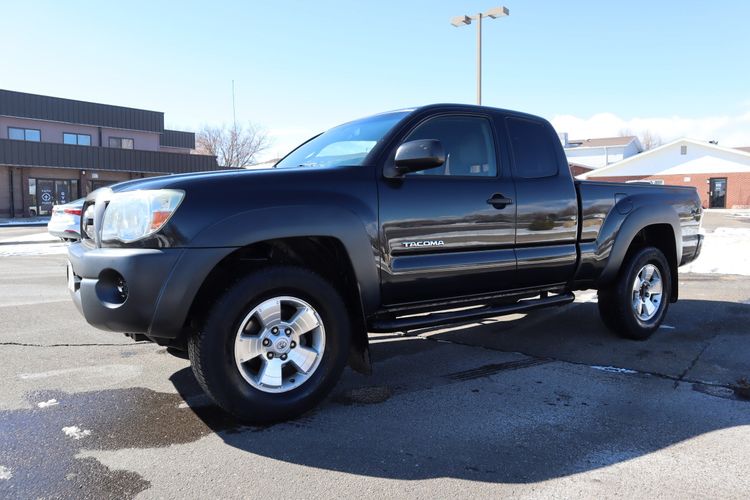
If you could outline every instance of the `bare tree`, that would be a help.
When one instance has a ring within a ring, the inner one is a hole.
[[[645,152],[646,151],[658,147],[662,145],[662,141],[661,137],[657,134],[647,129],[641,133],[640,140]]]
[[[271,145],[267,132],[262,128],[251,123],[244,127],[241,125],[216,127],[206,126],[196,134],[196,149],[199,153],[217,156],[217,162],[222,166],[228,168],[240,168],[248,166],[254,162],[256,155],[267,149]]]
[[[648,129],[644,129],[638,137],[644,151],[645,151],[661,146],[663,142],[661,137],[657,134]],[[637,136],[632,130],[628,128],[624,128],[619,131],[619,137]]]

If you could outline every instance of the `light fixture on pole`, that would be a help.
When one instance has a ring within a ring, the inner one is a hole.
[[[477,21],[477,104],[481,106],[481,85],[482,71],[481,67],[482,63],[482,18],[487,17],[494,19],[507,16],[509,15],[509,9],[503,6],[493,8],[481,13],[472,16],[464,15],[455,17],[451,19],[451,24],[456,27],[466,25],[470,25],[472,21]]]

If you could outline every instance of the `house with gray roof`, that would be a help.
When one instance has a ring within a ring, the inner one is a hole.
[[[562,133],[558,135],[562,143],[569,163],[581,165],[595,169],[606,166],[637,154],[644,150],[637,136],[612,137],[581,139],[569,139],[567,133]]]

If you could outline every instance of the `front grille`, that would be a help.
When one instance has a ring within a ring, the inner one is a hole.
[[[101,244],[101,224],[104,218],[104,213],[109,203],[112,193],[111,189],[105,187],[97,190],[91,193],[82,207],[81,228],[82,239],[92,240],[98,248]]]
[[[81,220],[81,234],[83,239],[89,239],[96,240],[96,236],[94,227],[95,207],[95,202],[84,204]]]

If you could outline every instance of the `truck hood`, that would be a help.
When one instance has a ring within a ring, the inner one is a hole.
[[[273,171],[278,172],[281,170],[273,169],[261,170],[227,169],[228,170],[213,171],[171,175],[131,180],[115,184],[108,187],[114,192],[153,189],[174,188],[176,183],[182,185],[202,182],[206,180],[219,179],[241,179],[249,175],[256,175],[262,172]]]
[[[374,170],[371,166],[344,166],[340,167],[311,167],[253,170],[229,170],[178,175],[132,180],[94,191],[87,198],[101,207],[98,217],[103,217],[107,200],[115,193],[139,190],[172,189],[184,191],[185,195],[179,207],[159,235],[154,238],[140,241],[137,245],[144,246],[155,244],[162,246],[189,246],[195,237],[207,228],[231,217],[245,217],[248,227],[266,223],[250,214],[262,210],[291,207],[300,213],[308,212],[316,207],[344,206],[351,210],[367,210],[375,191]],[[221,247],[221,242],[212,243]],[[160,239],[156,244],[152,239]]]

